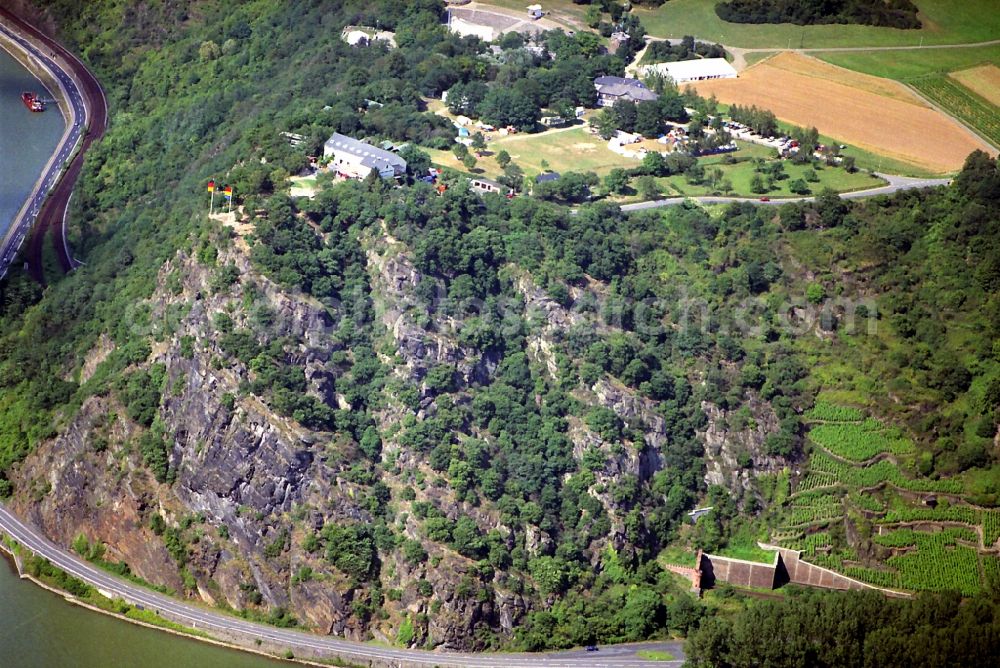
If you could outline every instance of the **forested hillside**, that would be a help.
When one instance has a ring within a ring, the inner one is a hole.
[[[974,153],[952,187],[849,204],[829,192],[808,205],[700,207],[692,204],[631,214],[603,202],[571,209],[536,197],[479,196],[458,176],[444,176],[445,192],[419,181],[429,162],[422,148],[450,145],[453,129],[425,103],[458,84],[530,98],[536,107],[593,102],[593,76],[622,73],[622,60],[593,51],[587,37],[550,36],[551,61],[524,54],[500,65],[479,41],[446,35],[438,2],[212,2],[46,4],[49,14],[106,85],[113,114],[107,137],[88,159],[70,221],[86,266],[43,290],[17,274],[0,286],[0,493],[59,542],[163,588],[246,616],[408,646],[544,648],[640,639],[693,629],[707,612],[658,561],[664,548],[725,550],[758,535],[808,474],[815,397],[876,415],[913,442],[894,479],[921,488],[947,480],[983,509],[1000,503],[996,440],[1000,380],[1000,179],[994,159]],[[287,184],[332,132],[409,143],[407,182],[320,180],[315,199],[290,199]],[[349,46],[339,38],[344,25],[375,25],[395,31],[398,48]],[[235,219],[207,217],[209,177],[236,186]],[[686,514],[698,504],[717,508],[692,528]],[[292,147],[285,132],[307,138]]]

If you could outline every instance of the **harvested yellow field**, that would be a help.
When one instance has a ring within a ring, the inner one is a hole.
[[[960,169],[967,155],[984,145],[956,121],[932,108],[902,84],[840,68],[800,54],[785,52],[749,67],[736,79],[724,79],[699,82],[693,86],[703,95],[715,94],[720,101],[727,104],[755,105],[772,110],[779,119],[804,127],[815,126],[822,134],[870,151],[936,172],[948,172]]]
[[[949,76],[996,106],[1000,107],[1000,68],[993,64],[986,64],[980,66],[950,73]]]

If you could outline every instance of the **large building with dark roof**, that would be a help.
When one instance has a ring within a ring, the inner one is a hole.
[[[335,132],[324,144],[324,156],[330,159],[330,168],[345,178],[365,179],[373,171],[383,178],[396,178],[405,175],[407,164],[399,155]]]
[[[600,76],[593,81],[598,94],[598,104],[603,107],[609,107],[619,100],[624,100],[632,102],[655,101],[659,97],[656,93],[650,90],[640,80],[613,76]]]

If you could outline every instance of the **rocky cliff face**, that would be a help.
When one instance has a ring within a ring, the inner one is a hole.
[[[760,495],[755,483],[757,475],[779,472],[786,464],[785,460],[767,455],[764,447],[767,436],[778,431],[778,420],[772,408],[757,397],[748,402],[748,417],[737,416],[709,402],[703,402],[702,408],[707,417],[707,424],[704,433],[706,467],[705,482],[709,485],[718,485],[729,489],[742,498]]]
[[[56,436],[28,458],[16,477],[18,509],[66,546],[79,536],[106,546],[104,560],[124,563],[140,578],[212,604],[280,620],[286,614],[320,633],[453,648],[482,648],[487,637],[509,638],[524,615],[547,599],[523,584],[527,577],[486,566],[427,536],[417,516],[419,507],[437,507],[448,521],[471,518],[482,535],[491,534],[507,552],[529,558],[553,552],[554,540],[543,528],[509,526],[495,503],[462,499],[428,463],[428,456],[400,443],[401,428],[443,411],[438,392],[427,383],[432,370],[443,365],[453,370],[452,404],[469,403],[468,389],[490,381],[503,357],[461,344],[465,319],[427,300],[443,287],[416,271],[409,249],[383,231],[363,241],[379,340],[378,357],[396,381],[419,389],[415,403],[386,390],[373,414],[383,443],[374,469],[359,470],[360,445],[339,431],[317,431],[273,407],[276,398],[255,393],[255,382],[270,370],[263,358],[232,354],[233,336],[251,331],[256,350],[273,349],[288,367],[303,370],[305,392],[325,405],[350,415],[352,400],[338,388],[352,354],[335,334],[342,314],[301,294],[283,289],[254,270],[244,240],[226,244],[210,266],[182,251],[162,267],[156,292],[140,310],[148,315],[150,354],[131,368],[159,373],[162,389],[151,428],[133,421],[113,390],[90,396]],[[618,417],[629,432],[624,442],[607,441],[576,417],[569,419],[572,456],[579,462],[596,452],[603,459],[584,493],[597,500],[612,528],[586,548],[595,568],[605,547],[620,548],[627,543],[626,517],[636,508],[628,496],[615,492],[621,485],[648,483],[663,466],[672,437],[654,402],[613,380],[603,378],[572,393],[583,408],[604,407]],[[779,464],[761,454],[761,440],[777,423],[761,406],[755,427],[735,432],[726,426],[724,411],[706,404],[707,483],[738,487],[750,485],[749,475],[736,464],[740,452],[750,452],[754,466],[766,470]],[[525,274],[511,271],[522,314],[536,325],[525,341],[528,354],[556,380],[561,372],[557,353],[562,333],[575,326],[605,327],[557,304]],[[330,553],[346,546],[315,542],[326,526],[373,526],[377,517],[389,518],[397,538],[379,544],[375,576],[368,577],[338,569]],[[97,376],[113,361],[116,344],[103,335],[76,373],[81,382]],[[168,475],[161,483],[151,474],[144,449],[150,433],[164,440]],[[236,281],[219,283],[219,267],[235,268]],[[487,437],[471,425],[463,438]]]

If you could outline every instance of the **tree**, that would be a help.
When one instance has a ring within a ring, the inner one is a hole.
[[[664,126],[660,105],[655,102],[642,102],[637,105],[635,124],[635,131],[648,138],[653,138],[658,137],[663,134]]]
[[[495,159],[497,163],[501,168],[501,169],[505,169],[511,161],[511,157],[507,151],[502,149],[495,155]]]
[[[635,131],[638,112],[636,103],[622,99],[616,100],[609,111],[611,115],[615,120],[615,125],[617,129],[627,132],[631,132]]]
[[[500,127],[512,126],[520,130],[527,130],[533,128],[540,116],[540,110],[533,101],[523,94],[513,89],[503,88],[492,88],[479,106],[479,111],[482,118],[493,125]]]
[[[856,162],[856,158],[853,156],[842,156],[842,165],[845,170],[849,173],[854,173],[857,171]]]
[[[451,87],[448,91],[446,104],[450,112],[454,114],[475,117],[479,114],[478,110],[479,106],[488,93],[488,88],[481,82],[474,82],[464,83],[460,82]]]
[[[617,119],[613,112],[609,109],[605,109],[591,119],[590,123],[596,128],[599,136],[603,139],[607,140],[614,136],[619,127]]]
[[[821,283],[811,283],[807,286],[806,293],[806,297],[808,302],[815,305],[821,304],[826,297],[825,289]]]
[[[759,173],[755,173],[751,180],[751,189],[753,193],[761,194],[767,192],[767,189],[761,176]]]
[[[789,183],[789,190],[795,194],[806,195],[810,193],[810,189],[807,183],[802,179],[795,179]]]
[[[620,194],[625,194],[628,188],[629,178],[627,172],[621,168],[614,168],[604,179],[604,188],[607,193]]]
[[[500,183],[519,192],[523,190],[525,178],[523,170],[516,163],[510,163],[503,169],[503,174],[497,179]]]
[[[486,143],[485,138],[482,132],[476,132],[472,137],[472,148],[476,151],[477,155],[481,155],[481,154],[486,148]]]
[[[659,198],[662,194],[662,189],[654,177],[647,175],[640,177],[637,182],[638,189],[640,196],[643,200],[654,200]]]

